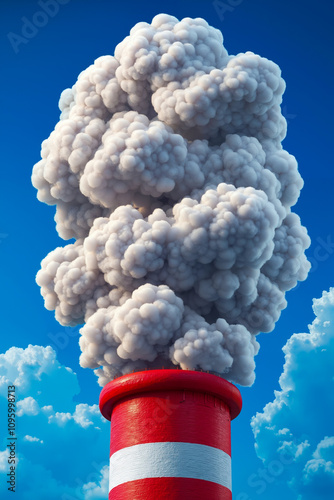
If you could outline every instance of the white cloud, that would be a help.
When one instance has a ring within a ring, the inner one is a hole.
[[[103,419],[101,416],[98,405],[79,404],[76,405],[74,413],[72,414],[68,412],[54,412],[52,407],[50,408],[44,407],[43,409],[45,413],[49,413],[48,420],[49,423],[55,423],[59,426],[64,426],[68,421],[72,420],[82,428],[86,428],[93,425],[97,429],[101,428],[99,426]]]
[[[36,400],[30,396],[29,396],[20,401],[18,401],[17,406],[17,416],[28,415],[36,415],[40,412],[39,406]]]
[[[28,435],[25,435],[23,439],[30,442],[38,442],[42,444],[43,444],[43,440],[41,440],[37,437],[32,436]]]
[[[315,459],[321,459],[322,456],[327,454],[334,446],[334,437],[325,437],[318,445],[316,450],[313,455]]]
[[[29,345],[26,349],[16,347],[12,347],[3,354],[0,354],[0,395],[7,397],[7,389],[8,385],[15,385],[20,400],[35,394],[35,398],[41,407],[49,404],[51,396],[54,406],[57,406],[58,411],[67,411],[74,409],[73,396],[79,393],[80,389],[76,375],[72,370],[60,364],[56,357],[55,351],[49,346],[46,347]]]
[[[109,493],[109,466],[104,466],[101,470],[101,475],[100,479],[97,484],[94,482],[90,482],[84,485],[83,489],[84,495],[85,500],[94,500],[103,499],[103,500],[107,498]]]
[[[54,411],[52,405],[45,405],[47,406],[43,406],[41,409],[42,412],[49,415],[53,413]]]
[[[8,470],[8,451],[6,450],[2,451],[0,451],[0,474],[2,473],[6,473]]]
[[[48,423],[56,423],[58,427],[63,427],[72,419],[72,415],[69,413],[56,412],[48,417]]]
[[[274,401],[266,405],[262,413],[258,413],[252,420],[252,426],[256,442],[256,452],[266,465],[283,457],[284,468],[279,477],[275,479],[275,489],[279,488],[280,483],[287,483],[298,495],[298,500],[328,500],[332,498],[334,483],[334,442],[332,417],[334,413],[334,370],[333,366],[334,352],[334,287],[328,292],[323,292],[322,298],[313,300],[313,307],[316,317],[309,327],[309,333],[293,334],[283,349],[285,354],[284,369],[279,381],[282,390],[276,391]]]
[[[86,404],[80,404],[76,406],[75,412],[73,416],[76,423],[80,425],[84,428],[94,425],[94,419],[95,421],[97,416],[100,421],[101,417],[99,409],[98,404],[90,406]]]
[[[108,489],[106,485],[110,425],[101,415],[97,405],[89,405],[85,403],[75,403],[73,397],[80,391],[75,373],[57,361],[55,353],[51,347],[30,346],[26,349],[13,347],[0,356],[0,414],[4,414],[7,406],[7,384],[16,385],[17,410],[17,464],[20,460],[20,483],[26,486],[20,492],[20,500],[46,500],[90,500],[105,499],[108,495]],[[2,435],[0,439],[0,497],[7,492],[5,479],[8,469],[7,435]]]

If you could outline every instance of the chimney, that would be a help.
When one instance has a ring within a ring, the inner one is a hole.
[[[239,390],[229,382],[215,375],[201,372],[171,369],[163,369],[132,373],[116,379],[105,386],[100,394],[100,409],[103,416],[111,422],[109,500],[202,500],[206,498],[213,500],[231,500],[231,454],[230,421],[241,412],[242,402]]]

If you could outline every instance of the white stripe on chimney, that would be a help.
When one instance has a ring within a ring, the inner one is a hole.
[[[110,458],[110,476],[109,491],[119,485],[130,481],[148,478],[167,477],[179,477],[200,479],[217,483],[231,490],[231,457],[222,450],[209,446],[199,444],[178,442],[158,442],[156,443],[148,443],[136,445],[124,448],[114,453]]]

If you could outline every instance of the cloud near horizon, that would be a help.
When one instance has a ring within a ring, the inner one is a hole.
[[[7,415],[7,385],[15,385],[17,402],[16,410],[17,422],[16,426],[17,438],[16,493],[21,500],[46,500],[104,500],[108,494],[108,468],[109,428],[108,423],[100,414],[98,405],[77,404],[72,399],[80,390],[76,374],[71,369],[60,364],[53,349],[49,346],[45,347],[29,345],[26,349],[13,347],[0,356],[0,415]],[[0,441],[0,497],[7,493],[6,475],[9,471],[6,434]],[[7,429],[5,420],[1,427]]]
[[[334,484],[334,438],[333,434],[334,394],[334,371],[333,367],[334,351],[334,287],[328,292],[324,291],[321,298],[313,300],[313,309],[316,317],[309,327],[309,333],[293,334],[284,347],[285,359],[284,369],[279,381],[281,390],[275,392],[275,399],[265,406],[262,413],[257,413],[252,420],[252,427],[256,442],[256,452],[268,468],[277,462],[281,464],[280,472],[272,483],[276,489],[282,484],[287,484],[298,495],[297,500],[329,500],[333,498]]]

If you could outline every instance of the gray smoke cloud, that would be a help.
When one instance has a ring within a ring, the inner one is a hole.
[[[32,181],[40,201],[56,206],[57,233],[65,240],[74,238],[75,242],[54,250],[43,260],[36,279],[48,309],[55,310],[56,319],[63,325],[85,324],[81,330],[81,366],[94,368],[102,386],[115,377],[139,369],[169,367],[210,371],[243,385],[251,385],[254,380],[254,357],[258,351],[257,333],[271,331],[286,304],[285,293],[306,277],[310,266],[304,254],[310,243],[306,230],[291,208],[296,202],[303,184],[295,158],[281,147],[286,133],[286,123],[280,107],[285,86],[280,69],[275,63],[250,52],[233,56],[226,53],[221,32],[200,18],[179,20],[161,13],[149,23],[140,22],[110,55],[101,57],[80,74],[72,88],[64,90],[59,101],[61,116],[53,132],[42,144],[41,159],[33,168]]]

